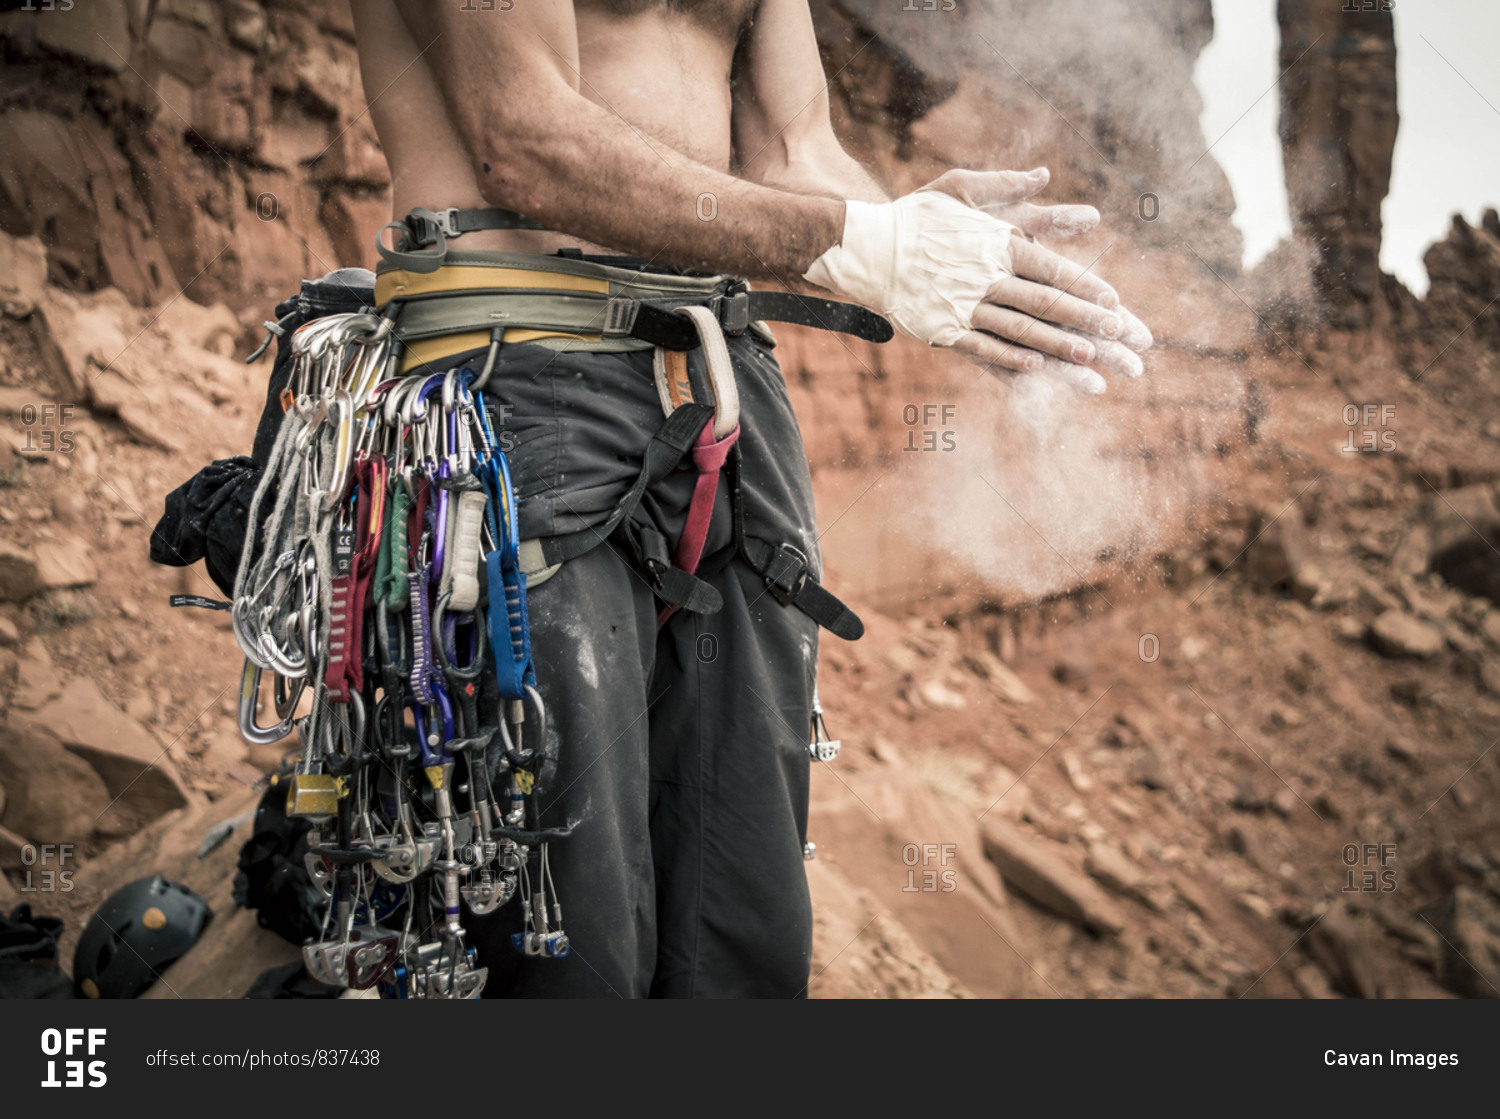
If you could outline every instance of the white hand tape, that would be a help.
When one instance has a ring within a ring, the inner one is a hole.
[[[989,289],[1002,278],[1014,275],[1009,241],[1016,228],[941,191],[924,189],[880,205],[848,200],[842,240],[813,262],[803,279],[854,300],[887,316],[898,330],[931,345],[950,346],[972,329],[972,316]]]

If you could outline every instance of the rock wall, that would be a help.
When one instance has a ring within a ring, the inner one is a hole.
[[[1396,97],[1396,59],[1392,13],[1324,0],[1278,0],[1277,14],[1282,36],[1280,58],[1281,134],[1287,191],[1296,237],[1310,247],[1314,285],[1322,305],[1311,309],[1333,326],[1358,329],[1371,323],[1381,286],[1379,262],[1382,203],[1389,187],[1398,116]]]
[[[1494,208],[1484,210],[1479,227],[1471,226],[1461,214],[1454,214],[1448,236],[1429,247],[1423,259],[1430,281],[1429,291],[1424,302],[1428,321],[1442,336],[1466,329],[1473,341],[1490,350],[1500,345],[1500,311],[1496,307],[1496,294],[1500,292],[1500,216]]]
[[[304,276],[371,259],[373,231],[388,218],[388,172],[368,119],[358,77],[351,18],[345,0],[258,3],[253,0],[134,0],[77,5],[68,11],[9,12],[1,16],[0,147],[7,154],[0,172],[0,229],[15,235],[37,234],[47,247],[49,279],[79,291],[115,286],[137,305],[158,305],[183,291],[200,304],[225,299],[252,322]]]

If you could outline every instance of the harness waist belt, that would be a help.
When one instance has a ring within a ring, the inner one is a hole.
[[[857,305],[786,292],[754,291],[743,279],[721,275],[677,275],[572,256],[449,250],[434,255],[380,248],[385,258],[377,269],[376,306],[399,305],[395,333],[407,345],[444,337],[501,333],[510,340],[560,339],[566,349],[615,352],[656,347],[686,351],[698,346],[698,331],[676,310],[690,306],[708,306],[725,334],[735,337],[760,321],[771,320],[847,333],[872,342],[887,342],[895,332],[883,317]],[[484,339],[474,339],[472,348],[484,345]]]

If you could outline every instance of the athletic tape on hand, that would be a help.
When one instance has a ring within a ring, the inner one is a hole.
[[[881,205],[848,200],[842,239],[814,262],[803,278],[884,314],[902,332],[934,346],[950,346],[972,329],[972,317],[988,290],[999,280],[1014,275],[1009,242],[1016,228],[939,190],[923,189]]]

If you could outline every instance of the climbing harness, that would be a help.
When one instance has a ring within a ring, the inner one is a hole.
[[[323,900],[320,931],[302,948],[307,971],[320,982],[402,998],[477,998],[488,978],[465,934],[463,911],[484,916],[515,898],[524,923],[512,946],[525,955],[559,959],[570,953],[552,868],[553,850],[572,828],[542,826],[538,783],[557,756],[531,652],[526,589],[608,539],[619,541],[645,572],[661,602],[659,626],[679,610],[713,613],[723,601],[699,571],[719,486],[728,484],[734,518],[734,555],[758,572],[774,596],[850,640],[863,632],[858,619],[810,575],[808,557],[794,544],[763,541],[746,532],[739,501],[739,400],[726,339],[770,318],[845,330],[883,342],[890,325],[864,309],[781,293],[752,292],[742,280],[635,271],[567,254],[554,257],[448,251],[445,239],[502,219],[472,211],[416,212],[394,226],[403,234],[376,278],[374,307],[267,325],[291,351],[280,425],[252,500],[230,608],[233,633],[245,656],[238,706],[241,733],[252,743],[275,743],[295,731],[302,744],[294,772],[285,778],[287,815],[311,821],[305,868]],[[627,493],[589,530],[522,541],[515,486],[490,411],[502,386],[493,378],[503,344],[518,341],[598,353],[651,349],[664,418]],[[674,546],[634,515],[645,494],[690,456],[698,474],[683,531]],[[813,756],[833,757],[816,707]]]
[[[841,638],[855,641],[864,630],[856,615],[817,582],[808,555],[794,542],[761,539],[743,522],[739,502],[738,403],[725,337],[767,332],[763,320],[785,321],[883,342],[893,336],[889,322],[862,307],[793,293],[756,291],[740,278],[651,272],[613,258],[591,258],[567,249],[556,256],[449,250],[446,239],[476,229],[533,227],[506,211],[417,211],[385,227],[402,234],[393,248],[376,238],[384,262],[376,274],[375,303],[394,313],[393,332],[402,344],[401,371],[466,361],[480,369],[475,384],[484,389],[503,345],[520,341],[570,352],[602,353],[653,350],[664,421],[650,441],[637,480],[598,526],[520,542],[521,569],[532,577],[585,554],[618,533],[662,600],[661,624],[678,609],[711,614],[722,606],[720,596],[696,571],[721,473],[729,487],[734,515],[735,547],[717,566],[737,556],[761,577],[777,600],[798,609]],[[660,534],[632,520],[643,496],[688,457],[700,471],[688,528],[675,547]]]

